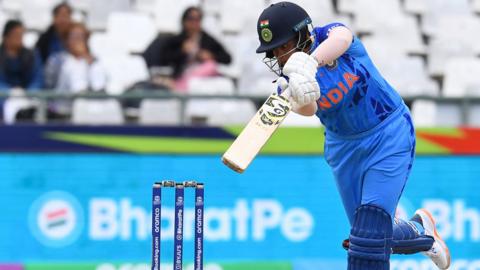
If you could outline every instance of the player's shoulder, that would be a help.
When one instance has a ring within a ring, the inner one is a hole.
[[[313,28],[313,31],[316,37],[320,39],[320,41],[322,41],[327,38],[332,30],[338,27],[345,27],[349,28],[346,25],[340,22],[334,22],[321,26],[317,26]]]

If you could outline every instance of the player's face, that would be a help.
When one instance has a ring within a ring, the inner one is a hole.
[[[296,39],[292,39],[283,45],[274,49],[273,52],[274,55],[277,59],[280,66],[281,67],[283,67],[291,55],[295,52],[294,48],[296,47]]]

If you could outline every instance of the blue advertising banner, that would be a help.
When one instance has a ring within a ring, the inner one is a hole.
[[[206,262],[247,261],[290,261],[296,269],[340,269],[345,267],[346,252],[341,248],[341,241],[348,236],[349,228],[332,175],[322,156],[260,156],[244,174],[236,174],[224,166],[217,155],[197,155],[193,156],[106,154],[0,154],[0,203],[2,211],[0,218],[0,262],[18,263],[63,261],[82,262],[149,262],[151,251],[151,187],[154,181],[169,179],[180,181],[193,180],[205,182],[205,258]],[[398,211],[399,216],[410,217],[417,208],[427,207],[437,219],[439,230],[450,247],[454,259],[452,269],[480,269],[480,197],[479,193],[480,157],[421,157],[417,158]],[[173,190],[165,190],[162,199],[162,261],[171,262],[173,254],[174,202]],[[194,191],[185,190],[185,262],[193,262],[194,212]],[[427,270],[434,269],[430,262],[420,255],[415,256],[393,256],[392,269],[405,270]]]

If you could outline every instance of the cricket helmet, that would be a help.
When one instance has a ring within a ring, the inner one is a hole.
[[[289,2],[280,2],[272,4],[263,11],[259,17],[257,24],[257,29],[260,45],[256,50],[257,53],[262,53],[266,52],[269,57],[273,56],[271,52],[274,49],[281,46],[286,43],[291,39],[297,36],[306,29],[308,25],[313,22],[307,12],[301,7],[296,4]]]

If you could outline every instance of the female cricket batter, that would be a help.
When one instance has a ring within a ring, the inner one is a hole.
[[[279,93],[289,87],[293,111],[306,116],[316,114],[326,128],[325,157],[333,172],[351,227],[348,254],[348,270],[388,270],[390,253],[407,254],[423,252],[441,269],[447,269],[450,264],[449,250],[438,234],[431,214],[425,209],[418,210],[410,221],[395,219],[395,211],[412,166],[415,150],[415,133],[409,111],[400,96],[376,69],[360,40],[353,36],[352,32],[340,22],[310,29],[311,19],[304,9],[290,2],[280,2],[267,7],[259,17],[257,27],[260,43],[256,53],[266,53],[265,63],[281,77],[277,80]]]

